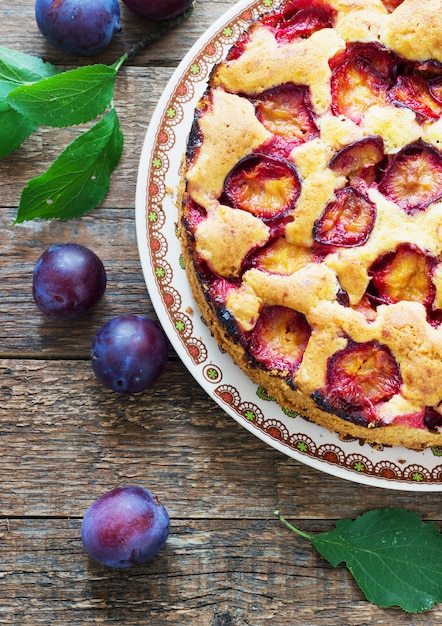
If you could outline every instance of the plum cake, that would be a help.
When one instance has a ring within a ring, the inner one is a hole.
[[[179,233],[187,275],[202,316],[222,349],[228,352],[239,367],[282,406],[346,438],[357,438],[375,445],[395,445],[415,449],[442,445],[442,19],[442,0],[288,0],[255,19],[213,70],[196,109],[185,156],[179,206]]]

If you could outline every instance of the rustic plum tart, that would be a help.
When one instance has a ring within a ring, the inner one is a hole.
[[[288,0],[253,22],[221,62],[213,68],[206,92],[198,104],[188,142],[179,207],[179,232],[187,274],[202,315],[219,344],[249,376],[282,406],[338,434],[381,445],[396,445],[416,449],[442,445],[442,19],[442,0]]]

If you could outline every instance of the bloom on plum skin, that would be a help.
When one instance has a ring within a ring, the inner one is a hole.
[[[160,376],[167,363],[168,350],[166,338],[163,330],[150,318],[138,315],[123,315],[112,319],[102,326],[96,333],[92,343],[91,354],[93,371],[97,380],[112,390],[123,393],[139,393],[152,386]]]
[[[117,568],[126,568],[145,563],[153,558],[163,547],[168,537],[170,526],[170,520],[167,510],[157,497],[144,487],[133,485],[128,485],[115,488],[105,493],[94,501],[84,515],[81,526],[81,540],[86,551],[91,558],[104,565]]]
[[[98,303],[104,295],[107,281],[106,272],[102,262],[96,254],[87,247],[74,243],[55,244],[44,251],[35,264],[33,274],[33,295],[35,302],[42,312],[50,319],[63,321],[76,319],[90,312]]]
[[[97,54],[108,46],[114,34],[120,31],[120,8],[118,0],[65,0],[58,2],[53,0],[35,0],[35,17],[39,30],[48,42],[56,48],[66,53],[81,56],[89,56]]]

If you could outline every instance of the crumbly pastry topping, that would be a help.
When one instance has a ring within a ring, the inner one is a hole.
[[[377,442],[419,447],[438,444],[442,434],[442,23],[442,0],[289,0],[254,22],[212,74],[208,88],[197,109],[188,148],[181,216],[181,236],[187,268],[197,301],[220,343],[253,379],[267,383],[280,402],[310,409],[307,417],[329,428]]]

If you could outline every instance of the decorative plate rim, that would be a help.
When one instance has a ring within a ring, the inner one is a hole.
[[[431,492],[442,491],[442,448],[433,448],[420,452],[399,448],[380,448],[355,440],[342,441],[336,435],[278,406],[265,390],[252,383],[227,354],[222,353],[199,315],[182,265],[180,246],[176,234],[176,203],[183,158],[196,104],[205,90],[211,70],[225,55],[252,20],[279,3],[273,0],[241,0],[217,20],[191,48],[171,77],[155,109],[145,137],[139,164],[135,209],[138,250],[146,285],[157,315],[177,354],[198,383],[224,411],[257,437],[282,453],[322,472],[357,483],[397,490]]]

